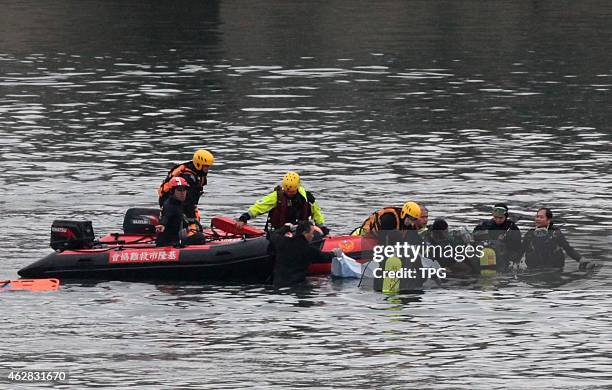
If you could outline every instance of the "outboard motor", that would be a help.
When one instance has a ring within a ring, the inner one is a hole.
[[[126,212],[123,223],[123,229],[125,234],[146,235],[151,235],[155,234],[155,226],[159,224],[160,218],[160,209],[144,208],[131,208]]]
[[[94,233],[91,221],[78,221],[56,220],[52,222],[50,245],[52,249],[60,251],[68,249],[85,249],[92,248],[94,244]]]

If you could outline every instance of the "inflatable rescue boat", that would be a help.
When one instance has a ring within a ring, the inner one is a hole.
[[[268,254],[268,242],[264,231],[248,225],[238,229],[234,220],[226,217],[214,217],[211,221],[211,228],[203,230],[207,240],[203,245],[157,247],[155,243],[155,227],[159,219],[159,209],[133,208],[126,213],[122,233],[111,233],[95,241],[91,222],[54,221],[51,230],[51,246],[55,251],[42,259],[18,271],[19,276],[26,278],[44,278],[149,281],[217,281],[264,282],[271,279],[273,263]],[[361,262],[371,257],[374,240],[358,236],[327,236],[312,242],[325,252],[340,247],[349,256]],[[309,274],[329,274],[331,269],[331,262],[310,264]]]

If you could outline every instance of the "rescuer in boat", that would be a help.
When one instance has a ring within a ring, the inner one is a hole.
[[[203,244],[205,241],[204,235],[200,232],[190,231],[188,228],[188,221],[184,213],[184,203],[187,197],[189,185],[185,179],[181,176],[170,179],[168,196],[163,205],[161,215],[160,224],[155,227],[158,234],[156,241],[157,246],[184,245]]]
[[[310,245],[316,233],[322,234],[321,230],[317,227],[313,225],[312,221],[306,220],[298,222],[295,232],[292,236],[287,236],[291,229],[291,225],[287,224],[281,227],[270,234],[270,241],[275,260],[273,278],[273,284],[275,288],[287,287],[304,282],[308,272],[308,268],[312,262],[318,262],[331,261],[333,257],[338,257],[342,256],[342,249],[336,248],[331,252],[323,252],[315,246]]]
[[[510,262],[516,263],[520,262],[523,251],[521,235],[519,228],[513,221],[509,219],[509,210],[507,205],[503,203],[498,203],[494,205],[492,212],[492,219],[483,222],[476,226],[473,232],[475,241],[478,242],[485,242],[492,246],[495,252],[496,258],[496,262],[499,268],[504,269],[508,266]]]
[[[581,255],[570,245],[560,229],[553,225],[553,214],[550,208],[540,208],[535,215],[535,228],[527,231],[523,239],[523,246],[525,250],[525,262],[528,268],[563,268],[565,263],[565,254],[569,255],[573,260],[580,262],[579,269],[587,269],[591,264],[585,261],[581,261]]]
[[[282,186],[277,186],[272,192],[260,199],[238,218],[237,227],[240,228],[251,219],[268,212],[268,221],[266,224],[266,230],[269,224],[273,229],[277,229],[288,223],[295,224],[300,221],[308,220],[312,219],[316,225],[320,228],[324,235],[328,234],[329,230],[324,226],[325,218],[314,196],[310,191],[306,191],[301,185],[299,175],[295,172],[290,171],[282,178]]]
[[[214,163],[214,157],[212,153],[204,149],[200,149],[195,152],[191,161],[176,165],[170,170],[158,190],[160,208],[169,197],[171,188],[171,179],[175,177],[180,177],[186,180],[189,186],[185,200],[183,203],[183,211],[187,219],[190,219],[191,229],[199,229],[200,213],[198,207],[199,200],[203,192],[203,188],[207,183],[207,176],[209,169]]]

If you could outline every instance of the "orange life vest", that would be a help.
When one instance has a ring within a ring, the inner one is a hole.
[[[385,207],[376,211],[369,216],[354,233],[354,235],[359,235],[363,236],[367,235],[374,234],[380,230],[380,220],[384,215],[389,214],[394,215],[395,219],[395,225],[394,229],[400,230],[402,225],[401,222],[401,215],[402,207],[388,206],[390,207]]]
[[[190,187],[194,187],[201,191],[202,187],[207,184],[207,173],[199,172],[189,166],[191,162],[185,162],[187,163],[178,164],[171,168],[166,177],[158,189],[158,194],[161,200],[171,189],[170,179],[182,175],[187,181]]]

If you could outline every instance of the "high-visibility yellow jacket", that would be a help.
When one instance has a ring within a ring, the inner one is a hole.
[[[267,212],[270,212],[270,220],[272,227],[277,228],[288,222],[293,223],[297,221],[288,221],[287,208],[292,207],[290,197],[289,199],[279,186],[274,191],[260,199],[248,209],[249,218],[254,218]],[[312,218],[317,226],[325,225],[325,218],[316,200],[312,194],[300,186],[297,195],[301,197],[303,201],[303,207],[299,214],[298,220],[307,219]]]

